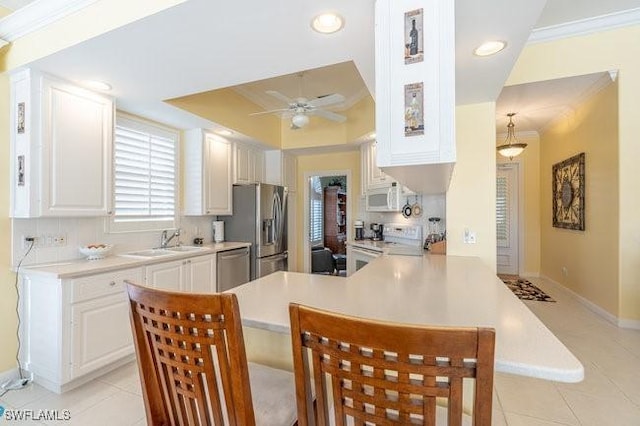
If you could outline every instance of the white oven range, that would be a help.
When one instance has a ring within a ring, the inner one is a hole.
[[[355,240],[347,242],[347,276],[351,275],[376,258],[384,254],[393,255],[410,255],[419,256],[423,255],[422,227],[418,225],[390,224],[383,224],[383,231],[384,241],[374,241],[369,239],[361,240]]]

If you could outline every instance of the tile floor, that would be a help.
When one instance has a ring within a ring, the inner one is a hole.
[[[587,309],[564,290],[542,279],[532,278],[532,282],[553,297],[558,303],[525,302],[530,308],[582,362],[585,368],[585,380],[577,384],[565,384],[498,373],[495,378],[493,425],[526,426],[551,426],[566,425],[595,426],[640,426],[640,331],[619,329]],[[69,409],[71,414],[71,421],[54,423],[89,426],[106,425],[113,426],[146,424],[143,402],[135,364],[132,363],[79,388],[62,395],[56,395],[36,385],[31,385],[26,389],[8,392],[0,401],[0,405],[6,408],[43,409]],[[36,422],[14,422],[18,424],[43,424]]]

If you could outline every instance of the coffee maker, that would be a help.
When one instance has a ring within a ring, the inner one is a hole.
[[[361,220],[357,220],[354,222],[355,234],[355,240],[363,240],[364,238],[364,222]]]
[[[375,241],[379,241],[383,240],[383,224],[375,223],[370,223],[370,228],[373,232],[373,238],[371,238]]]

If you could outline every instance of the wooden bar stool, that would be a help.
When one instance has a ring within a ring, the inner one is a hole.
[[[248,425],[289,426],[296,423],[296,413],[293,374],[280,370],[247,362],[237,299],[234,294],[192,294],[171,292],[153,289],[126,282],[130,303],[131,320],[148,425]]]
[[[380,322],[337,314],[291,303],[290,314],[298,415],[298,423],[302,426],[315,425],[443,425],[456,426],[464,424],[491,426],[495,333],[493,329],[486,328],[430,327]],[[471,415],[463,414],[463,382],[464,378],[473,378],[474,402]],[[315,409],[310,389],[314,390],[317,405]]]

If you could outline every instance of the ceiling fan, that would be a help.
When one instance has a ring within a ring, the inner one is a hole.
[[[301,128],[308,124],[310,115],[316,115],[335,122],[345,122],[347,117],[321,108],[344,102],[345,96],[338,94],[331,94],[322,96],[309,100],[303,97],[292,99],[274,90],[268,90],[265,93],[286,103],[288,107],[284,108],[254,113],[248,115],[259,115],[271,113],[284,113],[284,116],[291,116],[291,129],[296,130]]]

